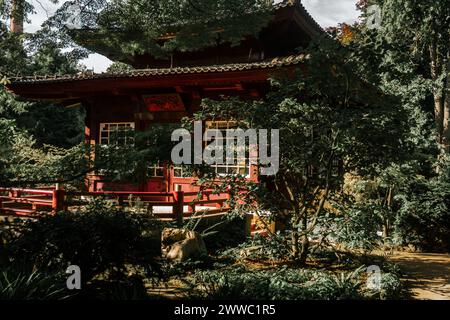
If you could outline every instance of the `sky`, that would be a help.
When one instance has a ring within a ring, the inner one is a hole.
[[[324,28],[336,25],[343,22],[350,23],[355,22],[358,18],[359,14],[356,9],[356,0],[302,0],[305,7],[316,21]],[[25,25],[25,32],[32,32],[38,29],[43,22],[56,10],[57,5],[52,4],[50,0],[31,0],[34,4],[36,13],[30,17],[31,22]],[[97,54],[93,54],[81,62],[89,69],[93,70],[97,73],[104,72],[112,62],[105,57]]]

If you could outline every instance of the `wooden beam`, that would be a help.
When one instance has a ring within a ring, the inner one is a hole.
[[[189,87],[203,88],[207,90],[227,90],[225,89],[239,90],[244,83],[267,82],[270,77],[279,72],[286,74],[286,69],[296,68],[296,66],[277,69],[265,69],[247,70],[218,73],[167,75],[142,77],[138,77],[111,79],[101,79],[103,78],[81,80],[26,83],[14,82],[8,85],[8,88],[17,94],[23,97],[33,99],[56,99],[60,100],[77,99],[82,99],[90,96],[111,95],[111,87],[120,87],[120,91],[124,93],[133,90],[142,90],[150,88],[174,88],[178,87],[182,88]],[[237,87],[236,80],[240,81]]]

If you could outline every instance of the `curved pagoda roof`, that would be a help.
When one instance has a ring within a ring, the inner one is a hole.
[[[137,69],[186,67],[238,63],[250,63],[296,54],[299,49],[307,47],[313,37],[322,34],[323,30],[307,11],[300,0],[287,0],[275,5],[275,12],[274,17],[267,27],[262,30],[257,38],[249,37],[236,46],[225,44],[195,52],[179,52],[166,59],[156,59],[152,55],[144,53],[125,55],[113,41],[109,41],[107,36],[100,34],[94,29],[84,29],[72,31],[72,36],[75,42],[91,51],[98,53],[107,57],[111,60],[127,63]],[[168,34],[161,37],[162,41],[172,36]]]
[[[266,82],[269,77],[280,72],[284,72],[302,65],[309,56],[302,54],[284,57],[258,62],[204,66],[144,69],[135,70],[118,73],[104,73],[100,74],[88,73],[82,73],[71,75],[28,76],[12,78],[10,83],[6,85],[8,90],[26,98],[38,100],[57,100],[61,101],[81,99],[93,95],[122,92],[129,90],[135,90],[152,88],[175,87],[191,86],[198,87],[214,87],[218,85],[231,85],[261,82]]]
[[[285,73],[300,66],[308,57],[301,53],[301,47],[306,48],[313,37],[317,36],[324,32],[305,9],[300,0],[284,1],[276,6],[276,14],[271,23],[263,30],[258,38],[249,38],[236,47],[213,48],[193,53],[181,53],[173,57],[171,61],[157,60],[148,55],[139,55],[127,57],[126,63],[132,64],[137,69],[118,73],[107,73],[97,74],[84,72],[72,75],[25,76],[13,78],[7,86],[8,90],[25,98],[39,100],[43,99],[62,102],[67,101],[80,100],[93,96],[113,94],[126,94],[151,88],[165,88],[200,87],[206,90],[221,87],[236,86],[240,88],[256,83],[266,83],[271,76],[280,72]],[[83,30],[79,36],[83,39],[83,45],[91,50],[107,56],[116,62],[114,50],[96,39],[93,30]]]

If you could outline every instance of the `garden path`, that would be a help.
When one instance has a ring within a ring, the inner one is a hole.
[[[398,264],[399,264],[406,274],[407,276],[407,280],[411,287],[413,299],[422,300],[450,300],[450,254],[444,254],[416,253],[396,252],[394,254],[388,257],[389,260]]]

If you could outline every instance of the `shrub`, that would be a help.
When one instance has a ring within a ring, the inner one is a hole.
[[[361,249],[365,252],[369,252],[372,251],[380,240],[379,236],[377,235],[377,231],[381,229],[381,224],[380,215],[376,212],[380,210],[379,206],[368,204],[357,204],[348,209],[347,213],[344,217],[336,219],[338,227],[335,236],[337,241],[353,249]]]
[[[229,270],[198,272],[194,275],[193,285],[199,289],[200,297],[214,300],[229,299],[252,300],[318,300],[341,299],[357,299],[362,297],[359,291],[360,284],[359,275],[359,270],[349,273],[344,273],[337,276],[326,272],[289,269],[277,271],[253,271],[251,272],[241,268],[237,268]]]
[[[308,289],[308,296],[316,297],[322,300],[338,300],[361,299],[362,297],[359,291],[361,284],[359,277],[359,275],[362,269],[359,268],[352,272],[345,272],[335,275],[326,275],[318,278]]]
[[[402,282],[399,277],[395,274],[391,273],[383,273],[381,277],[381,287],[380,298],[384,300],[397,300],[403,298],[405,289]]]
[[[287,234],[279,232],[275,235],[266,237],[256,234],[253,238],[247,239],[247,241],[233,248],[225,250],[221,252],[222,256],[237,259],[243,258],[256,259],[263,261],[268,259],[273,260],[282,260],[290,256],[290,253],[287,246],[288,243]]]
[[[416,179],[411,182],[401,195],[397,197],[401,205],[395,223],[395,236],[399,244],[412,244],[423,250],[430,251],[450,251],[450,178],[444,175],[443,176],[429,181],[422,179]]]
[[[94,281],[89,287],[87,292],[85,292],[83,298],[93,298],[97,300],[117,300],[121,301],[140,300],[147,300],[149,297],[143,281],[142,277],[136,275],[129,277],[125,277],[122,279],[116,279],[113,281]]]
[[[212,252],[216,252],[223,249],[237,246],[246,241],[245,225],[246,223],[242,217],[223,217],[216,221],[212,219],[201,219],[196,229],[201,233],[208,251]]]
[[[70,296],[66,287],[65,277],[60,274],[48,274],[35,271],[23,271],[14,267],[10,267],[5,270],[0,272],[0,300],[60,300],[69,298]]]
[[[54,216],[44,218],[38,221],[25,224],[22,229],[21,234],[8,245],[13,261],[35,266],[38,270],[52,272],[64,272],[68,265],[77,265],[81,268],[83,281],[87,282],[94,277],[108,270],[119,272],[123,270],[126,263],[139,264],[155,269],[156,265],[153,258],[160,253],[159,237],[155,238],[148,230],[158,228],[155,222],[142,216],[127,213],[102,205],[87,208],[86,212],[68,213],[60,213]]]

